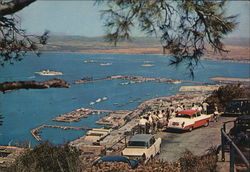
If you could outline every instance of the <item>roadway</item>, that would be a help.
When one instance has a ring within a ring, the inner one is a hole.
[[[216,147],[221,144],[221,139],[220,130],[224,122],[236,119],[232,117],[219,117],[218,122],[210,122],[209,126],[207,127],[203,127],[195,129],[191,132],[164,131],[160,132],[159,132],[154,136],[163,138],[162,139],[161,152],[158,158],[169,161],[175,161],[179,159],[182,155],[183,152],[187,149],[189,150],[196,155],[201,155],[205,153],[211,147],[216,146]]]

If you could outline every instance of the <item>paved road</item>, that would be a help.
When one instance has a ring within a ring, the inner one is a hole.
[[[208,127],[204,127],[195,129],[191,132],[186,132],[182,133],[178,132],[169,132],[171,131],[164,132],[160,132],[156,134],[156,137],[161,137],[162,139],[161,152],[159,156],[159,158],[164,160],[171,161],[175,161],[179,159],[183,152],[187,149],[194,153],[196,155],[201,155],[205,153],[211,146],[216,146],[220,144],[221,142],[220,130],[222,126],[223,122],[224,122],[236,119],[235,118],[229,117],[220,117],[218,121],[219,122],[210,122],[210,124]]]

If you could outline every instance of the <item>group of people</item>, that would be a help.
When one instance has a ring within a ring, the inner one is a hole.
[[[196,110],[202,112],[203,114],[207,114],[207,109],[209,105],[207,102],[202,102],[204,103],[197,104],[193,103],[191,108],[192,110]]]
[[[182,103],[181,104],[177,106],[173,106],[172,103],[168,108],[164,110],[160,110],[149,112],[141,116],[139,123],[139,131],[140,133],[149,134],[149,133],[153,134],[158,131],[161,130],[163,130],[168,124],[169,119],[170,119],[176,116],[178,112],[183,111],[181,110],[186,110],[186,106]],[[201,104],[197,105],[193,103],[191,109],[200,111],[205,114],[207,114],[207,107],[209,106],[208,103],[204,102]]]

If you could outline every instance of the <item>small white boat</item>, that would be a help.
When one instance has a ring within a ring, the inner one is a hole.
[[[101,63],[100,66],[107,66],[112,65],[112,63]]]
[[[96,100],[96,103],[101,102],[103,100],[100,98]]]
[[[87,63],[96,63],[98,61],[94,60],[85,60],[82,62]]]
[[[90,105],[94,105],[96,103],[94,102],[90,102]]]
[[[153,64],[143,64],[140,66],[147,67],[151,67],[155,65]]]
[[[107,100],[107,97],[103,97],[102,100]]]
[[[37,74],[45,76],[51,76],[60,75],[64,75],[62,74],[64,73],[50,70],[42,70],[44,71],[34,72]]]

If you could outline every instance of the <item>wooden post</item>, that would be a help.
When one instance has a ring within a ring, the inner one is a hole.
[[[235,154],[234,148],[231,142],[230,144],[230,172],[234,172],[234,168]]]
[[[221,160],[224,161],[225,161],[225,139],[224,135],[222,131],[224,130],[222,128],[221,130],[221,144],[222,148],[221,146],[222,153],[222,157]]]

